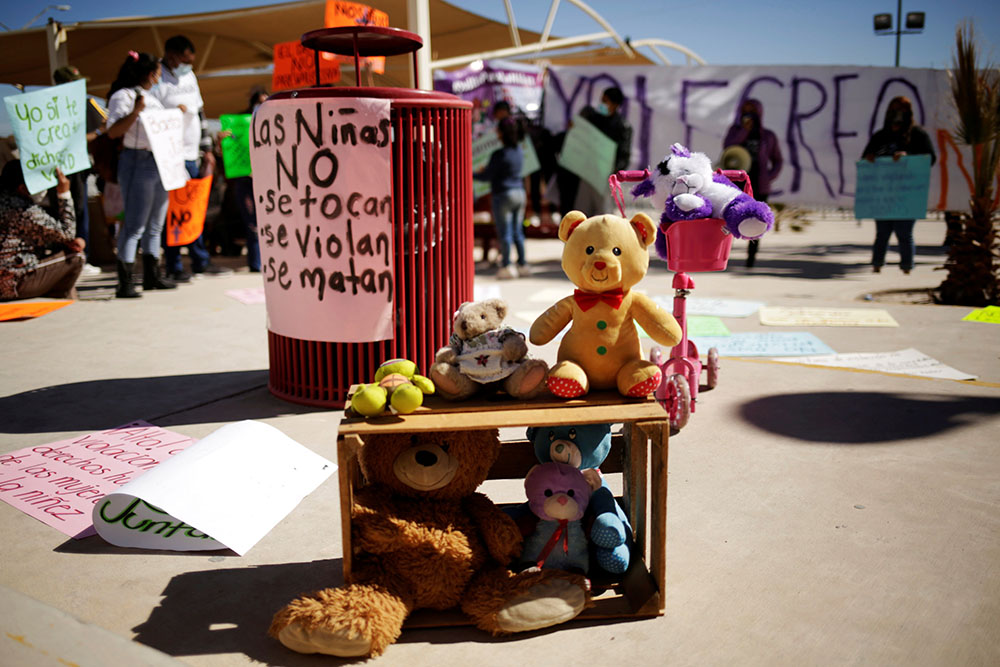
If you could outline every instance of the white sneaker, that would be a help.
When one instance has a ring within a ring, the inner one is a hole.
[[[519,277],[527,277],[532,275],[532,270],[529,265],[517,265],[517,272]]]
[[[81,275],[90,276],[98,275],[102,273],[102,269],[96,266],[86,263],[81,271]]]
[[[516,279],[518,275],[517,269],[513,265],[501,267],[497,272],[496,277],[499,280],[505,280]]]

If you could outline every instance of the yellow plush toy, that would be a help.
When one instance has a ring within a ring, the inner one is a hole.
[[[559,301],[535,320],[530,329],[530,343],[545,345],[569,324],[570,328],[562,340],[558,352],[558,362],[548,373],[547,384],[553,394],[567,399],[584,395],[591,389],[617,389],[623,396],[640,397],[653,392],[660,383],[661,373],[656,365],[642,359],[637,324],[656,342],[667,347],[677,344],[681,337],[681,329],[672,315],[659,307],[649,297],[631,290],[645,275],[649,264],[648,246],[655,241],[656,226],[647,215],[639,213],[630,220],[613,215],[601,215],[588,218],[580,211],[572,211],[563,218],[559,227],[559,237],[565,244],[562,256],[562,269],[579,290]]]

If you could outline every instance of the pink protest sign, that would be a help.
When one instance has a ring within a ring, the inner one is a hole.
[[[40,446],[31,447],[0,455],[0,499],[71,537],[79,539],[95,533],[91,519],[94,505],[103,497],[194,443],[195,439],[140,421],[136,421],[122,426]]]
[[[300,339],[333,342],[365,342],[389,339],[393,336],[394,286],[392,235],[392,194],[390,101],[369,99],[306,98],[267,100],[254,114],[251,127],[250,149],[269,329],[277,334]]]

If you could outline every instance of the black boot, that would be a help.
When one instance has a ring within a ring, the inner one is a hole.
[[[173,289],[177,287],[176,283],[160,274],[159,258],[153,256],[148,254],[143,254],[143,290],[166,289]]]
[[[116,298],[139,298],[143,295],[136,291],[133,282],[133,269],[134,263],[126,263],[119,259],[117,262],[118,284],[116,291]]]

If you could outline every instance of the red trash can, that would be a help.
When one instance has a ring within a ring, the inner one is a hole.
[[[392,179],[392,227],[394,239],[394,335],[392,339],[362,343],[342,343],[292,338],[269,331],[269,390],[284,400],[315,406],[342,408],[351,385],[371,381],[378,365],[391,358],[408,358],[416,363],[421,373],[427,373],[437,349],[448,343],[453,315],[461,303],[473,300],[473,246],[471,140],[472,104],[449,94],[414,89],[359,87],[316,87],[276,93],[268,99],[309,98],[374,98],[390,100]],[[419,36],[402,30],[369,26],[314,30],[302,36],[302,44],[317,51],[317,64],[320,51],[355,56],[356,70],[358,57],[411,53],[423,46]]]

